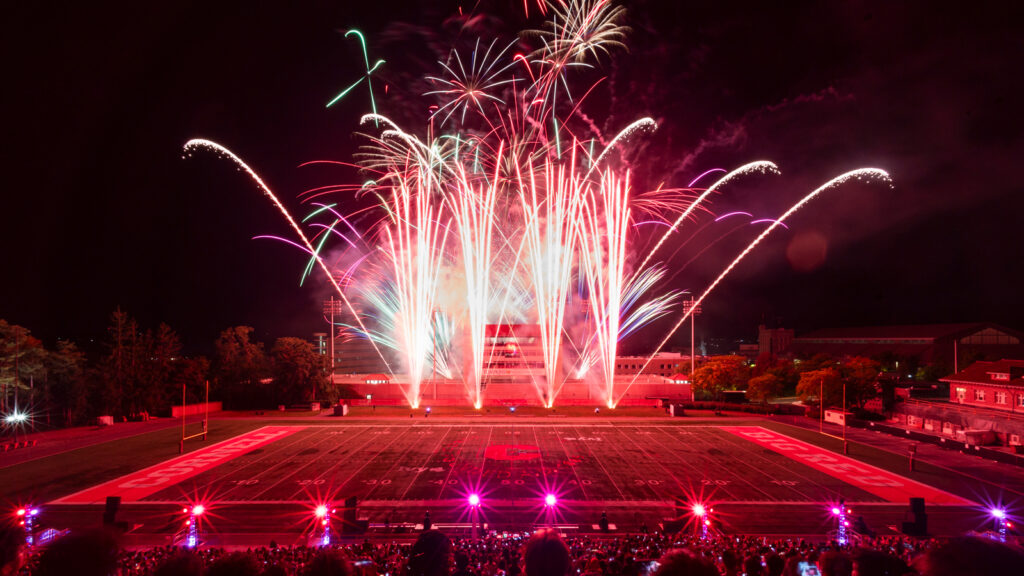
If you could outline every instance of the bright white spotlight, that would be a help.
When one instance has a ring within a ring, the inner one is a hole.
[[[697,503],[692,506],[692,513],[696,516],[701,517],[705,516],[707,512],[705,507],[703,504]]]
[[[205,511],[205,507],[200,504],[193,506],[192,511],[191,510],[192,515],[197,516],[202,515]]]
[[[25,422],[27,419],[27,414],[20,412],[10,412],[5,418],[5,422],[8,424],[17,424]]]
[[[1005,510],[999,509],[995,509],[995,508],[991,510],[991,514],[996,518],[1002,520],[1006,518],[1006,514]]]
[[[839,515],[841,512],[840,508],[834,507],[831,510],[832,514],[837,515]]]
[[[546,506],[551,507],[557,503],[557,499],[555,495],[550,493],[545,496],[544,501]]]
[[[474,493],[469,496],[468,501],[470,505],[471,506],[475,506],[473,507],[479,506],[481,501],[479,495]]]
[[[315,510],[315,514],[317,518],[322,518],[326,517],[328,512],[328,508],[324,505],[319,505]]]

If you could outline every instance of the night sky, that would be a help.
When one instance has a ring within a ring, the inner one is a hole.
[[[75,3],[61,8],[24,2],[6,8],[4,182],[0,205],[0,318],[25,326],[47,342],[63,336],[82,341],[100,334],[118,304],[149,328],[164,320],[180,333],[189,351],[208,352],[221,328],[251,324],[263,340],[324,330],[319,302],[327,293],[320,279],[298,286],[306,258],[291,247],[252,236],[288,233],[287,226],[248,178],[212,154],[182,159],[182,144],[193,136],[216,140],[240,155],[301,215],[298,193],[318,185],[363,181],[355,169],[298,166],[313,159],[349,161],[361,139],[352,134],[370,102],[362,89],[328,110],[324,104],[363,72],[362,53],[343,31],[357,27],[367,32],[371,58],[386,59],[377,93],[380,109],[421,135],[430,100],[420,95],[423,75],[439,73],[445,47],[495,35],[508,42],[516,31],[539,26],[535,7],[526,21],[520,0],[469,3],[441,2],[257,2]],[[868,165],[890,172],[894,185],[853,185],[830,191],[805,208],[736,270],[706,303],[697,331],[712,337],[753,336],[761,320],[798,329],[881,324],[991,321],[1024,330],[1022,245],[1024,137],[1021,12],[1010,3],[880,2],[683,2],[626,1],[630,52],[617,51],[579,79],[581,87],[607,76],[583,108],[610,131],[643,116],[654,116],[660,127],[640,148],[636,187],[684,186],[701,171],[764,159],[778,163],[783,176],[755,176],[723,189],[710,206],[717,215],[740,209],[762,218],[779,216],[796,200],[837,174]],[[701,290],[761,228],[747,226],[689,261],[719,235],[711,225],[668,262],[678,273],[672,286]],[[661,334],[647,334],[631,344],[634,348]]]

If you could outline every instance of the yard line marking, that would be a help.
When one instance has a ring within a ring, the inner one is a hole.
[[[284,468],[291,468],[286,475],[276,480],[270,475],[270,485],[260,484],[257,488],[258,492],[251,498],[256,501],[262,494],[266,493],[290,479],[294,478],[296,473],[318,462],[318,460],[324,457],[321,453],[317,458],[313,458],[304,464],[299,464],[298,460],[290,460],[290,458],[298,458],[299,454],[291,454],[284,457],[281,461],[260,473],[255,477],[258,479],[268,475],[271,471],[275,471]],[[329,435],[324,435],[323,438],[318,439],[306,448],[306,450],[313,449],[319,450],[321,446],[335,440]]]
[[[591,446],[592,442],[576,442],[579,444],[585,445],[590,454],[592,459],[597,462],[598,465],[605,476],[618,493],[622,500],[626,500],[626,498],[618,484],[615,481],[612,475],[608,472],[603,463],[595,454]],[[573,428],[577,438],[582,437],[577,429]]]
[[[135,502],[162,489],[197,475],[260,447],[284,438],[306,428],[305,426],[268,426],[238,436],[201,449],[166,461],[122,477],[64,497],[54,501],[54,504],[87,504],[102,503],[107,496],[120,496],[123,502]]]
[[[932,505],[977,506],[974,502],[922,483],[793,438],[758,426],[721,427],[721,429],[789,457],[796,461],[828,474],[856,487],[892,502],[907,502],[909,497],[923,497]]]
[[[735,443],[724,440],[723,441],[738,449],[744,454],[748,454],[752,457],[757,458],[766,462],[771,466],[779,468],[791,474],[805,483],[810,490],[817,491],[825,491],[833,494],[832,500],[837,501],[844,496],[828,485],[796,471],[785,467],[781,463],[775,462],[761,454],[754,452],[757,445],[751,444],[745,447],[743,438],[736,437],[732,439]],[[786,486],[784,487],[795,492],[806,498],[806,501],[812,502],[815,501],[814,495],[806,493],[792,486]],[[779,479],[768,474],[774,481]],[[846,500],[852,500],[849,496]]]
[[[416,467],[417,469],[408,485],[402,493],[399,499],[404,499],[410,490],[419,478],[423,471],[428,468],[431,461],[438,453],[442,446],[444,446],[445,441],[455,426],[449,426],[439,440],[437,445],[428,453],[422,465]],[[450,477],[450,471],[454,469],[455,462],[453,461],[449,470]]]

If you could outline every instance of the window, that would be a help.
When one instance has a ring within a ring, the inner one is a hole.
[[[996,391],[995,394],[995,403],[1004,405],[1007,404],[1007,396],[1006,392],[1002,391]]]
[[[985,401],[985,391],[981,389],[976,389],[974,392],[974,400],[980,402]]]
[[[956,397],[959,402],[961,402],[965,400],[966,396],[966,388],[962,387],[958,387],[954,390],[956,390]]]
[[[1018,395],[1017,400],[1018,398],[1018,404],[1016,404],[1020,407],[1024,407],[1024,394],[1020,394],[1022,395]]]

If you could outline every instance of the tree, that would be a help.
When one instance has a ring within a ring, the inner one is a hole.
[[[215,379],[213,390],[225,404],[234,407],[252,407],[258,405],[262,395],[258,389],[261,381],[269,376],[269,362],[262,343],[252,341],[253,328],[248,326],[237,326],[223,330],[215,343],[215,354],[213,364],[213,372]]]
[[[147,331],[143,340],[144,344],[145,358],[141,364],[136,393],[135,411],[145,411],[151,413],[157,413],[179,401],[180,380],[179,375],[182,360],[181,353],[182,346],[179,338],[175,331],[165,323],[161,323],[155,331]]]
[[[276,340],[271,353],[272,358],[275,389],[279,403],[289,403],[316,399],[322,392],[326,392],[327,380],[324,370],[324,357],[316,352],[310,342],[299,338],[284,337]]]
[[[861,408],[867,400],[878,395],[878,390],[876,384],[881,365],[873,359],[858,356],[850,359],[843,365],[841,370],[843,378],[846,383],[846,398],[848,403]]]
[[[139,365],[139,360],[143,358],[142,343],[137,323],[125,312],[118,307],[111,315],[105,343],[105,354],[94,367],[91,373],[91,389],[90,405],[97,414],[109,414],[122,417],[132,411],[132,405],[136,400],[136,389]]]
[[[840,404],[842,399],[842,375],[837,368],[830,366],[821,369],[803,372],[800,377],[796,390],[802,401],[806,402],[811,398],[817,398],[822,406],[831,406]]]
[[[694,381],[695,391],[701,392],[707,397],[715,397],[724,390],[731,390],[742,389],[746,387],[749,379],[749,369],[744,358],[740,356],[727,355],[712,357],[694,371]]]
[[[830,366],[834,367],[838,364],[835,358],[826,353],[818,353],[811,357],[798,362],[798,370],[801,372],[814,371],[822,369]]]
[[[747,390],[746,398],[752,402],[758,402],[765,403],[769,400],[781,396],[785,388],[785,383],[773,373],[767,372],[759,376],[756,376],[750,379]]]
[[[205,384],[209,377],[210,371],[210,361],[206,358],[201,356],[194,358],[181,358],[175,362],[173,376],[170,385],[172,395],[171,400],[171,406],[182,401],[180,395],[183,385],[186,389],[186,404],[199,403],[205,401]]]
[[[85,355],[73,342],[59,339],[55,350],[46,353],[46,400],[65,425],[84,424],[88,419],[88,391],[85,375],[86,360]]]
[[[31,405],[33,400],[30,396],[34,388],[34,382],[45,376],[45,352],[40,341],[30,335],[30,331],[24,327],[12,324],[0,319],[0,409],[5,412],[16,404],[23,406]]]
[[[800,373],[792,359],[781,358],[774,355],[764,354],[759,356],[752,371],[753,376],[759,376],[765,374],[770,374],[776,377],[780,381],[782,389],[778,394],[781,395],[787,390],[794,390],[799,380]]]

